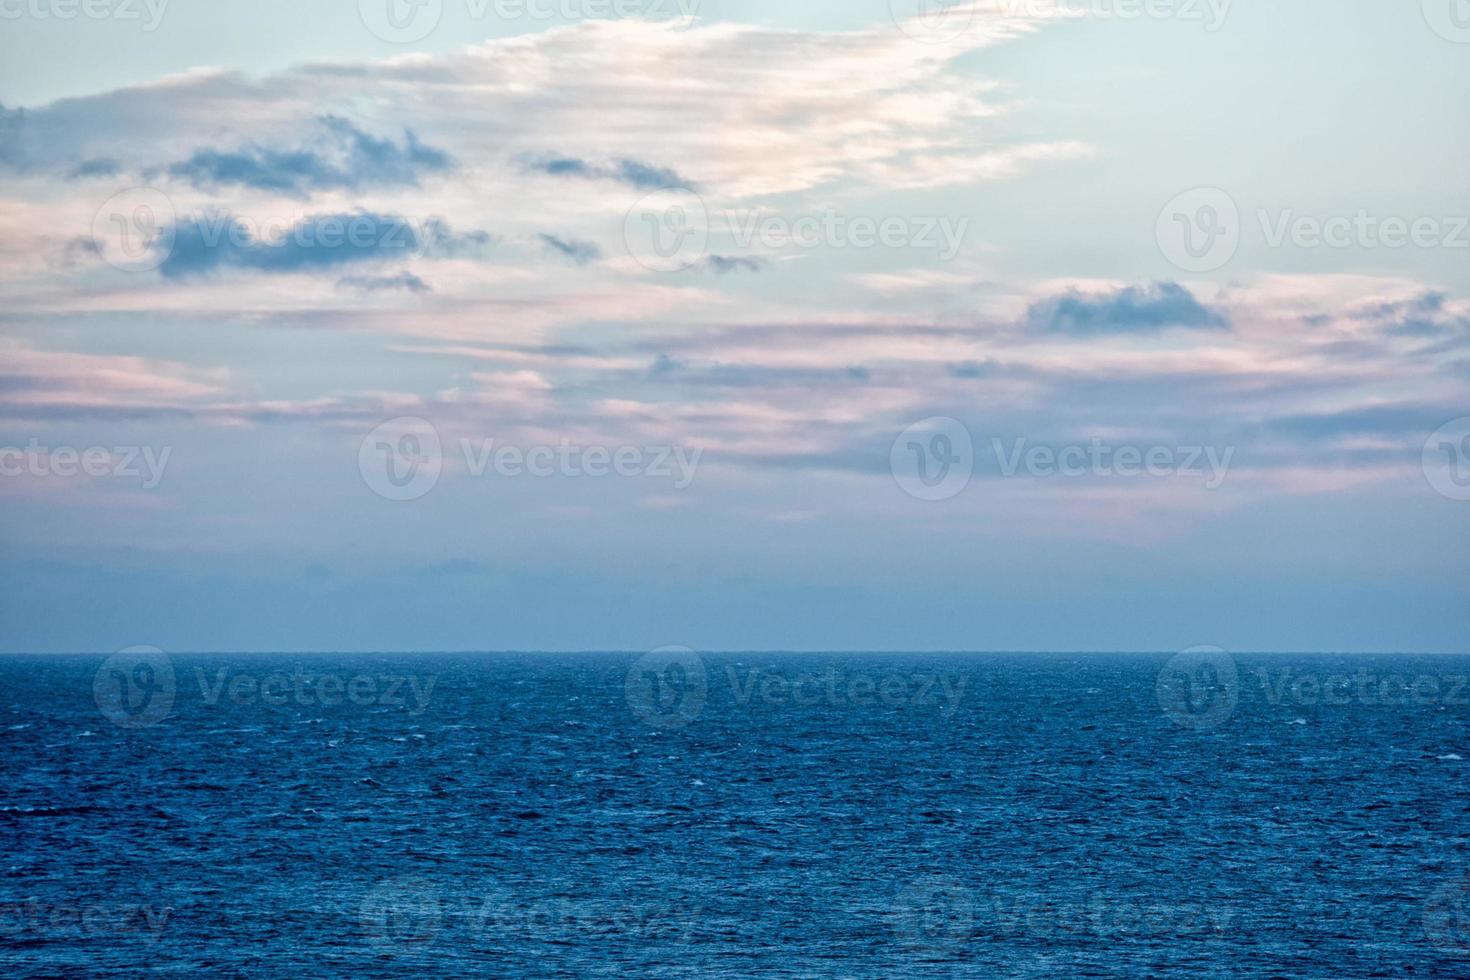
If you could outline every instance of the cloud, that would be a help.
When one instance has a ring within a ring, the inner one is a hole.
[[[110,355],[36,349],[17,341],[0,341],[0,360],[6,365],[0,376],[0,415],[9,418],[84,418],[101,414],[116,418],[148,417],[184,413],[206,399],[224,395],[227,372],[129,355]]]
[[[659,354],[646,375],[651,380],[698,386],[736,388],[777,388],[793,386],[835,385],[840,386],[862,385],[870,380],[870,371],[862,366],[835,368],[797,368],[754,364],[690,363],[672,358],[666,354]]]
[[[1224,315],[1202,304],[1184,287],[1172,282],[1158,282],[1145,287],[1128,286],[1109,294],[1086,294],[1075,290],[1034,303],[1026,310],[1025,321],[1029,327],[1043,332],[1082,335],[1158,331],[1169,327],[1224,328],[1229,324]]]
[[[287,149],[254,144],[233,151],[198,149],[186,160],[167,167],[169,175],[203,188],[234,185],[304,197],[319,190],[354,189],[371,186],[418,186],[421,175],[451,171],[453,163],[448,153],[420,142],[412,130],[406,130],[403,143],[372,136],[341,117],[326,115],[317,120],[323,132],[311,147]]]
[[[458,257],[490,241],[487,233],[478,231],[459,236],[441,221],[432,220],[417,228],[403,217],[362,212],[312,216],[299,220],[276,239],[259,238],[240,218],[227,214],[206,215],[175,226],[170,246],[167,237],[160,238],[160,247],[170,248],[158,271],[167,279],[181,279],[237,269],[269,273],[291,273],[333,269],[345,265],[375,261],[400,260],[415,254],[433,257]]]
[[[945,45],[918,44],[884,19],[869,29],[841,32],[790,31],[721,22],[687,28],[647,21],[590,21],[524,36],[499,38],[447,55],[305,65],[259,77],[211,68],[26,110],[0,110],[0,158],[65,172],[86,160],[109,156],[128,172],[175,171],[180,180],[216,188],[238,186],[304,194],[319,189],[405,186],[427,173],[445,173],[456,159],[476,161],[466,175],[487,200],[524,183],[527,167],[572,180],[608,182],[636,191],[697,186],[704,196],[738,199],[845,184],[896,187],[941,186],[1008,178],[1085,150],[1065,139],[1035,144],[1006,134],[1017,130],[996,120],[1011,108],[1007,90],[956,65],[965,54],[1029,34],[1051,18],[982,7],[966,37]],[[432,136],[434,145],[379,135],[400,132],[403,119]],[[199,147],[199,134],[219,132],[224,124],[242,143]],[[635,148],[658,146],[659,160],[648,160]],[[589,98],[585,79],[598,78],[597,98]]]
[[[72,169],[68,175],[69,179],[83,179],[95,177],[107,177],[116,176],[121,170],[119,163],[115,160],[105,157],[100,157],[84,161]]]
[[[22,141],[26,113],[24,109],[8,109],[0,102],[0,163],[18,169],[23,167],[25,162]]]
[[[570,239],[566,239],[548,234],[541,234],[537,237],[549,249],[570,259],[578,265],[584,265],[602,258],[601,249],[593,242]]]
[[[354,289],[363,292],[373,292],[402,290],[417,293],[429,292],[431,288],[421,277],[408,272],[402,272],[395,275],[383,276],[350,276],[339,279],[337,285],[342,288]]]
[[[694,190],[693,185],[673,170],[630,159],[621,159],[606,165],[597,165],[575,157],[551,157],[532,161],[526,165],[529,171],[559,177],[615,181],[640,190]]]
[[[1445,294],[1437,291],[1425,291],[1410,299],[1371,303],[1350,313],[1353,319],[1374,323],[1391,333],[1426,337],[1443,335],[1470,329],[1470,317],[1451,309]]]
[[[766,262],[758,257],[734,257],[715,254],[708,257],[705,263],[706,267],[718,274],[723,275],[738,271],[758,272],[765,268]]]

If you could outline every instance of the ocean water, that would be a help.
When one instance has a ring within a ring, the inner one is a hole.
[[[135,648],[110,657],[0,658],[0,976],[240,975],[244,976],[1027,977],[1132,976],[1470,976],[1470,657],[1238,656],[1203,649],[1178,656],[701,655],[675,649],[640,655],[348,656],[188,656]]]

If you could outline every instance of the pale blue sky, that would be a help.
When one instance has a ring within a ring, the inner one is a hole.
[[[7,649],[421,649],[762,648],[1467,650],[1470,503],[1438,491],[1423,449],[1436,427],[1470,415],[1470,246],[1272,246],[1267,226],[1299,217],[1429,220],[1444,237],[1468,214],[1470,45],[1438,37],[1414,2],[1233,3],[1218,32],[1186,17],[1119,21],[1100,0],[1075,19],[979,16],[953,45],[906,37],[884,3],[706,1],[689,30],[469,18],[458,0],[423,42],[389,45],[364,28],[356,2],[200,4],[171,0],[158,24],[23,17],[0,21],[0,446],[169,451],[157,487],[118,473],[92,479],[47,472],[0,476],[0,647]],[[461,448],[488,438],[503,446],[687,447],[702,457],[689,487],[663,477],[474,475]],[[1190,476],[1004,474],[1002,444],[1229,450],[1232,461],[1218,488]],[[965,224],[954,258],[915,240],[876,248],[828,239],[811,248],[744,240],[720,224],[750,214],[789,224],[807,216]],[[653,270],[626,230],[657,180],[692,188],[717,228],[687,270]],[[278,249],[197,239],[212,214],[291,236],[338,215],[413,225],[419,235],[409,252]],[[901,431],[935,417],[955,418],[972,437],[974,476],[950,499],[917,500],[889,458]],[[420,499],[386,500],[358,455],[379,422],[426,418],[442,439],[442,475]],[[1234,256],[1202,272],[1181,267],[1156,227],[1171,198],[1195,188],[1222,189],[1241,214]],[[107,240],[109,213],[136,217],[143,185],[174,238],[151,266],[122,272]]]

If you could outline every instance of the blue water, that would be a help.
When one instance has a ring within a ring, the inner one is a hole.
[[[1466,735],[1469,658],[1369,657],[958,656],[594,655],[575,656],[170,656],[141,651],[113,658],[0,658],[0,976],[250,975],[271,977],[432,975],[721,977],[1072,976],[1470,976],[1470,747]]]

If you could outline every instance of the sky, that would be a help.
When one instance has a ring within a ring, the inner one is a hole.
[[[548,650],[1175,650],[1207,644],[1233,650],[1470,652],[1470,126],[1470,11],[1463,1],[853,0],[349,0],[207,4],[185,0],[0,0],[0,651],[110,651],[141,644],[177,651]]]

